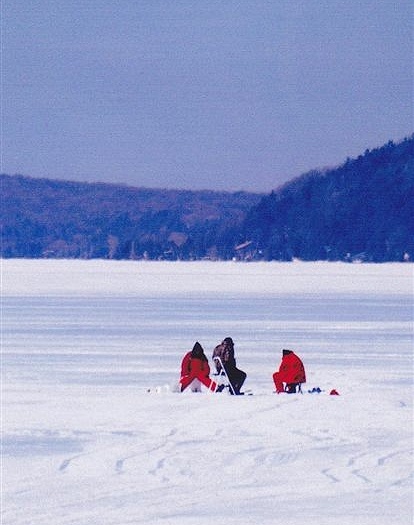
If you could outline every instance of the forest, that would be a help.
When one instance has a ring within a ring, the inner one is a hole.
[[[123,185],[49,180],[20,175],[0,175],[1,193],[1,257],[6,258],[85,258],[172,260],[244,260],[331,260],[379,262],[413,260],[414,253],[414,135],[398,143],[390,142],[379,148],[367,150],[356,159],[348,159],[340,166],[331,169],[315,170],[300,176],[266,195],[261,193],[200,191],[136,188]]]
[[[250,208],[260,200],[261,195],[241,192],[231,193],[208,191],[192,191],[137,188],[120,185],[63,181],[17,176],[0,175],[2,201],[1,220],[2,244],[2,257],[54,258],[169,259],[173,260],[182,259],[188,260],[201,258],[226,259],[232,256],[233,232],[239,229]]]
[[[250,257],[259,257],[268,260],[291,260],[295,258],[306,260],[341,260],[378,262],[407,260],[414,257],[414,136],[396,144],[390,142],[382,147],[368,151],[354,160],[348,159],[343,165],[331,170],[312,171],[294,180],[261,199],[259,203],[251,209],[243,225],[243,235],[251,243],[248,248]]]

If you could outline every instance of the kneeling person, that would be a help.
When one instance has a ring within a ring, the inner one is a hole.
[[[215,392],[217,388],[217,383],[209,378],[210,368],[208,360],[200,343],[196,342],[192,350],[185,355],[181,364],[181,376],[180,381],[182,393],[190,384],[193,392],[201,392],[201,384],[202,384],[211,391]]]

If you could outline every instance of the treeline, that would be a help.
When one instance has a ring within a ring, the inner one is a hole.
[[[296,258],[305,260],[390,261],[413,260],[414,253],[414,135],[397,144],[390,142],[384,146],[365,153],[335,169],[307,173],[267,195],[223,192],[147,189],[116,185],[83,183],[32,178],[18,175],[1,175],[1,257],[25,257],[195,260],[193,259],[290,260]]]
[[[332,260],[371,261],[375,262],[407,260],[414,257],[414,136],[397,144],[391,142],[380,148],[369,151],[353,160],[349,159],[340,167],[322,172],[313,171],[300,177],[262,199],[249,213],[243,227],[244,236],[251,244],[245,249],[253,259],[259,257],[268,260],[291,260],[295,258],[306,260]]]
[[[233,233],[238,230],[251,207],[259,201],[262,195],[243,192],[232,193],[208,191],[188,191],[136,188],[121,185],[81,183],[16,176],[0,175],[2,201],[1,218],[2,245],[1,252],[3,258],[19,257],[139,259],[227,259],[233,256]]]

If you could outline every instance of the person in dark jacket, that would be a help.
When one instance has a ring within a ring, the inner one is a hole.
[[[190,384],[193,392],[201,392],[201,384],[213,392],[217,391],[217,383],[210,378],[210,368],[208,360],[200,343],[196,342],[192,350],[184,355],[181,365],[181,376],[180,381],[182,393]]]
[[[241,395],[240,389],[245,381],[247,376],[245,372],[237,368],[234,349],[234,343],[231,337],[226,337],[222,342],[222,343],[216,346],[213,351],[213,359],[218,374],[222,373],[221,362],[230,382],[234,392],[230,391],[232,394]],[[220,362],[218,359],[214,359],[216,357],[220,357]]]
[[[297,388],[302,384],[306,382],[305,368],[300,358],[291,350],[284,349],[282,352],[282,360],[278,371],[273,374],[273,379],[276,389],[276,393],[280,393],[284,392],[291,393],[295,393]]]

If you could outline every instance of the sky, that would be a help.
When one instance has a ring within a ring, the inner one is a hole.
[[[411,0],[116,0],[2,0],[2,140],[1,173],[60,179],[120,183],[141,187],[266,192],[311,169],[333,167],[391,140],[398,141],[413,133],[413,8]]]

